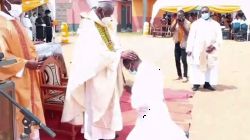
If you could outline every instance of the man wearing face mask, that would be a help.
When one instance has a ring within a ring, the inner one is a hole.
[[[91,140],[106,139],[114,139],[116,135],[116,131],[120,131],[122,128],[122,117],[119,100],[123,89],[123,81],[121,59],[130,59],[132,60],[137,59],[135,53],[131,51],[124,51],[121,47],[114,31],[110,27],[110,17],[113,13],[114,9],[112,1],[108,1],[98,0],[93,6],[94,8],[87,14],[82,15],[82,19],[80,27],[78,30],[79,36],[75,44],[75,49],[73,53],[73,59],[69,77],[63,112],[61,121],[79,125],[84,124],[82,131],[84,134],[85,139]],[[93,0],[89,2],[94,2]]]
[[[1,9],[0,14],[0,51],[3,52],[6,58],[16,58],[17,63],[10,65],[7,67],[0,67],[0,80],[12,80],[15,84],[16,101],[23,106],[29,110],[43,122],[45,122],[43,110],[40,95],[40,91],[38,82],[37,71],[35,71],[42,66],[43,62],[38,62],[37,55],[34,46],[32,42],[28,36],[25,29],[17,19],[22,12],[21,0],[0,0],[0,5]],[[17,137],[24,131],[22,122],[23,116],[17,109],[16,115]],[[38,140],[39,138],[39,132],[38,128],[34,128],[36,129],[32,129],[31,139]]]
[[[171,26],[171,31],[174,32],[173,38],[175,43],[175,53],[174,51],[175,57],[176,67],[178,76],[177,80],[181,80],[184,77],[183,83],[188,81],[188,67],[186,57],[187,56],[186,51],[186,46],[188,34],[189,33],[190,23],[187,19],[185,19],[184,11],[182,9],[178,9],[177,16],[177,17],[173,22]],[[181,65],[180,60],[182,60],[182,61],[184,72],[182,76]]]
[[[189,62],[191,67],[190,68],[190,78],[191,82],[193,85],[193,91],[197,91],[199,89],[200,85],[204,84],[203,88],[213,91],[216,89],[211,85],[216,85],[218,80],[218,56],[217,56],[219,48],[222,42],[222,32],[219,23],[210,18],[210,12],[208,7],[202,7],[201,10],[201,18],[192,23],[187,42],[187,48],[186,50],[188,57]]]
[[[123,59],[123,63],[126,69],[128,69],[131,73],[135,75],[135,79],[132,87],[131,100],[131,106],[136,110],[138,115],[135,126],[132,131],[128,134],[127,140],[187,140],[184,131],[172,120],[165,102],[164,97],[164,79],[163,74],[159,68],[147,62],[142,61],[138,56],[136,60]]]

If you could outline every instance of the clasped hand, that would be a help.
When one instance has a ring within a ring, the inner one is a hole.
[[[214,46],[210,45],[209,48],[208,46],[206,52],[208,53],[212,53],[216,48]]]
[[[215,50],[217,49],[215,47],[211,45],[212,46],[207,47],[206,52],[210,54],[211,53]],[[192,52],[188,51],[187,54],[187,56],[191,56],[192,54]]]

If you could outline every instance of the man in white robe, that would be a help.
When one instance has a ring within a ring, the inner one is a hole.
[[[210,18],[210,12],[208,7],[203,7],[201,10],[201,18],[196,21],[192,23],[189,34],[187,42],[187,46],[186,50],[188,57],[188,62],[190,65],[190,80],[193,85],[192,91],[196,91],[199,89],[200,85],[204,84],[203,88],[213,91],[216,89],[210,85],[217,85],[218,77],[218,51],[220,46],[222,42],[222,33],[221,28],[219,23]]]
[[[154,66],[149,63],[142,61],[139,58],[135,60],[130,60],[124,59],[123,63],[126,69],[127,69],[133,74],[135,74],[135,78],[134,83],[132,87],[131,104],[133,108],[137,110],[138,116],[135,126],[128,136],[126,140],[187,140],[184,131],[172,120],[170,115],[166,104],[164,98],[164,82],[163,75],[160,69]]]
[[[33,40],[32,28],[32,24],[30,19],[28,13],[23,13],[21,16],[20,20],[23,25],[25,28],[27,32],[30,39]]]
[[[36,27],[35,22],[37,18],[37,15],[35,11],[30,18],[32,25],[32,31],[33,41],[37,40],[36,39]]]
[[[79,35],[78,39],[76,43],[69,78],[62,117],[61,121],[70,123],[76,125],[83,125],[84,138],[89,140],[108,139],[115,139],[115,131],[120,131],[122,128],[122,117],[119,100],[123,89],[123,79],[121,66],[120,64],[121,58],[132,59],[136,58],[135,54],[131,51],[123,51],[118,42],[114,40],[117,39],[114,31],[108,28],[110,24],[108,22],[112,14],[114,9],[112,2],[107,1],[103,2],[99,2],[97,7],[95,8],[88,14],[83,15],[80,27],[78,31]]]

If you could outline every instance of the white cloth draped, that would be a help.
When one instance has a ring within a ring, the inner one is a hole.
[[[209,21],[204,21],[206,20],[200,18],[192,24],[190,30],[187,42],[187,46],[186,51],[188,52],[192,52],[192,55],[187,57],[188,62],[190,65],[190,80],[192,84],[203,84],[206,80],[206,82],[210,82],[211,79],[213,79],[213,85],[217,85],[218,73],[217,69],[218,61],[218,53],[220,46],[222,42],[222,32],[219,23],[211,19],[207,20]],[[211,53],[210,54],[206,53],[206,49],[211,45],[213,46],[217,49]],[[211,73],[209,74],[206,73]]]
[[[121,47],[115,43],[115,51],[111,51],[107,48],[105,43],[102,39],[95,25],[95,21],[96,22],[104,26],[103,24],[96,15],[94,11],[91,11],[87,16],[83,18],[78,32],[79,36],[74,48],[72,66],[70,72],[66,96],[65,100],[63,113],[61,121],[79,125],[83,124],[83,113],[87,114],[89,119],[85,118],[85,122],[89,122],[85,125],[85,132],[90,134],[93,139],[95,135],[94,132],[88,132],[94,129],[86,129],[87,128],[104,128],[98,132],[101,133],[106,130],[113,131],[117,131],[122,129],[122,119],[119,102],[119,98],[121,93],[122,93],[123,87],[122,71],[120,63]],[[99,137],[100,140],[104,137]]]
[[[32,24],[30,19],[28,18],[30,17],[25,17],[24,13],[23,13],[20,19],[20,20],[22,24],[25,28],[27,32],[30,39],[32,40],[33,39],[32,28]]]
[[[33,14],[30,18],[32,25],[32,31],[34,41],[36,37],[36,28],[35,21],[37,18],[37,16],[33,16]]]
[[[132,89],[131,103],[133,108],[137,109],[138,117],[134,129],[130,133],[127,138],[127,140],[187,140],[184,131],[173,122],[168,111],[167,105],[164,102],[164,95],[163,91],[164,87],[163,81],[163,76],[159,69],[159,68],[153,66],[146,62],[142,62],[139,66]]]

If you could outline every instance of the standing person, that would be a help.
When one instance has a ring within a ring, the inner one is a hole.
[[[30,18],[32,25],[32,29],[33,41],[37,40],[36,39],[36,27],[35,23],[37,18],[37,14],[35,11]]]
[[[23,13],[21,16],[20,20],[23,25],[25,28],[27,32],[30,39],[33,40],[32,31],[32,24],[30,19],[28,13]]]
[[[128,59],[135,59],[136,57],[134,53],[130,51],[123,51],[118,43],[116,32],[110,28],[111,24],[110,23],[110,17],[113,13],[114,9],[112,1],[99,1],[88,15],[82,15],[82,19],[79,31],[78,29],[79,37],[75,45],[74,57],[72,62],[64,105],[62,118],[61,121],[73,124],[81,125],[84,123],[83,130],[85,139],[91,140],[106,139],[114,139],[116,131],[122,130],[122,117],[119,100],[123,89],[123,83],[121,59],[127,58]]]
[[[186,51],[187,51],[188,58],[190,61],[190,78],[191,82],[193,85],[193,91],[197,91],[202,83],[203,84],[204,84],[203,88],[214,91],[216,89],[210,85],[216,85],[218,80],[218,50],[222,42],[222,33],[220,25],[218,22],[210,18],[210,12],[208,7],[202,7],[201,12],[201,18],[196,21],[192,23],[187,42],[187,47]]]
[[[44,19],[43,21],[42,14],[40,13],[38,13],[38,16],[35,22],[36,28],[36,37],[37,41],[43,41],[45,37],[45,29],[44,29],[46,25],[45,24]]]
[[[0,67],[0,80],[12,80],[15,84],[15,93],[16,101],[21,105],[30,111],[36,116],[44,123],[45,122],[41,99],[40,94],[40,88],[38,83],[37,70],[42,66],[42,62],[38,62],[39,58],[37,56],[34,46],[32,42],[29,38],[25,29],[22,25],[17,19],[22,12],[21,0],[0,0],[0,5],[1,9],[0,14],[0,51],[4,53],[6,58],[16,58],[17,63],[10,65],[7,67]],[[24,117],[21,112],[17,109],[16,114],[17,138],[24,131],[22,121]],[[36,129],[32,129],[31,140],[39,140],[39,132],[38,128],[34,128]]]
[[[164,99],[164,80],[163,75],[160,69],[147,62],[142,61],[138,56],[136,60],[123,59],[123,63],[126,69],[127,69],[133,74],[135,74],[135,79],[132,88],[131,103],[132,107],[136,110],[138,115],[135,126],[132,131],[128,134],[127,140],[187,140],[184,131],[172,120],[165,102]]]
[[[50,16],[51,11],[49,10],[45,10],[45,17],[44,15],[43,19],[46,25],[45,29],[45,33],[46,41],[47,43],[52,41],[53,34],[52,31],[52,23],[53,21]]]
[[[187,39],[190,27],[190,23],[186,18],[185,20],[184,11],[182,10],[178,10],[177,15],[177,16],[172,23],[171,27],[171,31],[174,32],[174,36],[173,37],[175,44],[175,59],[177,72],[178,76],[177,80],[180,80],[184,78],[183,82],[187,82],[188,80],[188,68],[187,61],[186,57],[187,57],[186,51]],[[183,67],[184,71],[183,76],[182,73],[180,60],[182,60]]]

